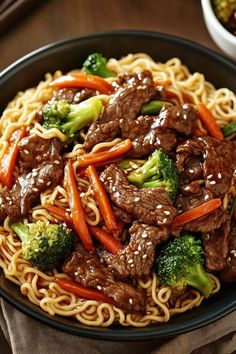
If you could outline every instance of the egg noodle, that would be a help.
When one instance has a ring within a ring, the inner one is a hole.
[[[167,322],[172,315],[184,312],[200,305],[205,297],[199,291],[189,288],[180,294],[174,293],[171,288],[162,286],[154,272],[146,281],[139,280],[137,286],[145,290],[147,297],[146,315],[128,314],[113,305],[91,300],[84,300],[60,288],[58,284],[54,282],[54,276],[70,279],[67,275],[54,270],[45,273],[34,268],[22,257],[21,240],[11,231],[8,216],[0,228],[0,266],[3,270],[6,278],[18,285],[22,293],[32,302],[51,315],[69,316],[86,325],[106,327],[118,322],[123,326],[143,327],[158,322]],[[236,97],[233,92],[226,88],[215,89],[213,85],[206,81],[203,74],[197,73],[191,74],[178,58],[173,58],[164,63],[155,62],[146,54],[140,53],[138,54],[130,54],[120,60],[110,59],[108,63],[109,68],[117,73],[122,72],[139,72],[146,69],[151,71],[155,82],[169,82],[168,91],[173,93],[173,100],[177,103],[183,103],[186,96],[194,104],[204,103],[213,114],[221,127],[236,120]],[[35,120],[35,112],[43,108],[44,104],[52,97],[53,92],[49,85],[52,80],[61,76],[61,72],[57,71],[54,75],[46,74],[45,81],[40,82],[38,86],[19,93],[8,105],[2,115],[0,122],[0,160],[8,148],[8,141],[13,131],[19,127],[26,126],[30,134],[37,134],[45,139],[56,137],[62,141],[66,140],[66,136],[56,129],[47,130]],[[41,204],[33,207],[28,218],[23,221],[26,223],[39,220],[53,222],[58,222],[44,207],[45,204],[52,204],[68,209],[68,197],[63,183],[41,194]],[[100,213],[95,201],[93,192],[87,179],[81,177],[76,173],[78,186],[82,191],[80,196],[84,207],[88,224],[97,225],[101,218]],[[73,165],[75,173],[78,167],[76,157],[84,153],[83,144],[77,144],[70,153],[64,154],[65,158],[71,157],[76,159]],[[224,209],[228,208],[236,192],[233,185],[223,201]],[[98,144],[92,149],[95,151],[115,145],[121,139],[116,139],[111,142]],[[210,274],[215,283],[212,295],[220,290],[220,284],[218,278]],[[101,95],[101,99],[108,101],[109,96]],[[204,130],[199,120],[198,129]],[[4,187],[0,183],[0,190]]]

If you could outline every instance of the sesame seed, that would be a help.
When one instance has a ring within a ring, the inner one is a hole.
[[[136,202],[138,202],[140,199],[140,197],[137,197],[133,200]]]
[[[38,188],[35,187],[31,189],[34,190],[32,191],[38,192]]]
[[[128,262],[128,264],[132,264],[133,263],[133,259],[129,259]]]
[[[85,195],[85,193],[83,191],[81,194],[80,192],[80,197],[84,197]]]
[[[138,246],[138,251],[141,251],[141,245]]]
[[[51,181],[47,182],[47,186],[50,186],[51,182],[49,182]]]
[[[3,201],[1,197],[0,198],[0,205],[1,205]]]
[[[163,223],[166,223],[167,222],[167,218],[164,218],[163,221]]]
[[[60,161],[59,160],[55,160],[54,163],[59,165],[60,163]]]
[[[218,173],[218,178],[221,179],[222,177],[221,173]]]
[[[147,256],[147,254],[144,254],[142,257],[144,260]]]
[[[100,292],[102,290],[102,286],[98,285],[97,288]]]
[[[152,243],[150,240],[148,243],[147,241],[147,244],[148,246],[153,244]]]
[[[170,215],[170,211],[165,210],[164,213],[166,215]]]
[[[213,174],[211,174],[207,176],[207,179],[211,179],[213,176]]]
[[[37,180],[41,183],[44,183],[44,180],[40,178]]]
[[[233,257],[236,257],[236,253],[232,254],[235,256]]]
[[[236,250],[231,250],[230,253],[235,253],[236,251]]]
[[[79,273],[77,272],[73,273],[76,275],[74,276],[78,276]]]
[[[27,156],[29,153],[29,151],[28,150],[24,150],[24,152]]]
[[[112,188],[112,191],[116,192],[114,191],[116,191],[116,187],[114,185]]]
[[[139,251],[135,251],[134,254],[134,255],[138,255],[139,253]]]
[[[10,199],[9,204],[10,205],[14,204],[13,203]]]
[[[143,239],[147,238],[148,235],[145,231],[142,235],[142,238],[145,238]]]
[[[163,206],[161,204],[157,205],[156,209],[157,208],[158,209],[162,209]]]
[[[231,262],[231,257],[228,257],[227,262]]]
[[[205,195],[204,199],[207,200],[209,199],[209,195]]]
[[[188,107],[188,105],[187,104],[183,104],[182,108],[185,109],[189,108]]]
[[[131,304],[133,304],[133,301],[131,297],[129,300],[130,305]]]
[[[190,190],[192,188],[190,186],[186,186],[185,189],[186,190]]]
[[[208,182],[212,185],[215,185],[216,183],[216,181],[215,181]]]
[[[130,266],[132,269],[134,267],[134,263],[133,262]]]
[[[29,173],[26,175],[26,179],[30,179],[31,175],[31,173]]]
[[[120,194],[118,191],[116,192],[115,192],[114,196],[117,198],[119,198]]]
[[[11,199],[11,198],[7,196],[6,199],[6,200],[10,201]]]
[[[35,177],[39,174],[35,171],[33,171],[32,176]]]
[[[194,172],[194,170],[193,169],[189,169],[189,173],[193,174]]]

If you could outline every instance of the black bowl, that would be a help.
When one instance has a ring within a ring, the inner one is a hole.
[[[227,87],[236,92],[236,65],[218,54],[195,43],[160,33],[133,31],[118,31],[110,33],[100,33],[71,39],[47,46],[28,55],[18,61],[1,73],[0,78],[0,90],[1,94],[0,111],[4,109],[7,103],[13,98],[17,91],[25,89],[38,83],[44,76],[45,72],[54,72],[57,68],[66,71],[80,66],[89,53],[96,51],[103,52],[105,56],[118,58],[129,53],[144,52],[161,61],[177,56],[193,71],[201,72],[217,87]],[[46,324],[58,329],[69,333],[92,338],[111,340],[138,340],[160,338],[171,336],[192,330],[208,324],[222,317],[236,309],[236,284],[224,285],[219,293],[211,298],[204,301],[200,307],[174,317],[166,324],[157,324],[144,328],[123,328],[116,326],[109,328],[95,328],[83,325],[71,319],[57,316],[50,316],[29,301],[20,293],[19,288],[4,277],[3,272],[0,272],[0,296],[21,311]]]

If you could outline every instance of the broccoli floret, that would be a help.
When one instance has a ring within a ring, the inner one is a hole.
[[[46,129],[57,128],[62,132],[68,137],[72,137],[82,128],[96,120],[99,116],[102,110],[102,103],[100,99],[96,97],[92,97],[78,104],[71,104],[66,100],[53,101],[48,103],[45,107],[43,111],[43,115],[44,119],[43,125]]]
[[[59,266],[67,255],[72,249],[73,243],[73,234],[72,230],[66,227],[61,224],[47,224],[44,222],[40,222],[24,225],[23,222],[19,221],[11,224],[11,227],[14,231],[20,238],[22,242],[23,257],[27,260],[32,263],[33,266],[43,271],[50,270]]]
[[[204,264],[204,254],[201,241],[196,239],[191,235],[187,235],[182,237],[178,237],[166,244],[161,250],[157,258],[156,263],[157,274],[160,280],[161,284],[180,290],[187,286],[187,285],[197,289],[203,293],[205,297],[208,297],[211,293],[214,286],[214,282],[204,270],[203,266]]]
[[[169,158],[167,154],[161,150],[155,150],[144,165],[132,172],[128,176],[128,180],[140,188],[153,188],[164,187],[170,195],[172,199],[175,199],[178,193],[179,185],[179,175],[173,161]]]
[[[114,77],[117,75],[116,74],[108,69],[106,65],[107,63],[107,59],[100,53],[91,53],[85,61],[83,65],[83,70],[84,68],[85,73],[89,74],[96,75],[107,78],[108,77]]]

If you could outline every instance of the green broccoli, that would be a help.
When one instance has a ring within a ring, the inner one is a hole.
[[[156,263],[157,274],[160,280],[161,284],[180,290],[186,286],[190,286],[197,289],[203,293],[205,297],[208,297],[211,293],[214,286],[214,282],[204,270],[203,266],[204,264],[204,254],[201,241],[196,239],[191,235],[184,235],[186,236],[176,238],[168,242],[161,250],[157,258]]]
[[[46,129],[57,128],[62,132],[68,137],[72,137],[82,128],[96,120],[99,116],[102,110],[102,103],[100,99],[96,97],[92,97],[78,104],[71,104],[66,100],[53,101],[48,103],[45,107],[43,111],[43,115],[44,119],[43,125]]]
[[[100,53],[91,53],[85,61],[83,65],[83,68],[86,74],[98,75],[99,76],[107,78],[108,77],[114,77],[117,75],[116,74],[108,69],[106,65],[107,63],[107,59]]]
[[[167,154],[161,150],[155,150],[149,158],[146,163],[139,168],[132,172],[128,176],[128,180],[140,188],[153,188],[164,187],[174,201],[178,193],[179,185],[179,175],[173,161],[169,158]]]
[[[32,263],[33,266],[43,271],[50,270],[59,266],[67,255],[72,249],[73,243],[73,234],[72,230],[66,227],[61,224],[47,224],[44,222],[39,222],[25,225],[20,221],[11,223],[11,227],[15,233],[19,236],[22,242],[23,256],[25,259]]]

